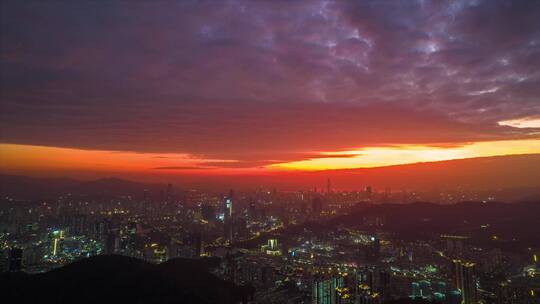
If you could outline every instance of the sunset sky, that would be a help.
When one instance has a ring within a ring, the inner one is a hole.
[[[93,1],[1,1],[0,39],[0,173],[76,177],[85,172],[156,174],[169,175],[248,175],[281,172],[376,167],[403,164],[489,156],[540,153],[540,1],[242,1],[230,1]]]

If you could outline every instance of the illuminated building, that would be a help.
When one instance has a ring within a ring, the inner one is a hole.
[[[231,243],[233,240],[233,190],[231,189],[229,193],[229,195],[224,198],[224,238],[227,242]]]
[[[384,269],[376,268],[369,268],[371,269],[366,269],[357,273],[357,277],[358,283],[363,285],[368,286],[371,293],[377,293],[379,299],[384,301],[384,297],[388,296],[390,288],[390,273]]]
[[[360,283],[358,285],[355,304],[356,303],[361,304],[380,304],[382,300],[380,294],[372,290],[368,285]]]
[[[262,251],[269,255],[281,255],[281,250],[278,246],[278,243],[276,239],[270,239],[267,241],[267,245],[263,245],[261,249]]]
[[[340,297],[339,292],[344,286],[343,277],[339,276],[325,277],[327,276],[319,276],[314,279],[312,286],[312,304],[336,304],[340,303]]]
[[[268,242],[268,246],[270,250],[277,250],[278,246],[277,245],[277,240],[275,239],[269,239]]]
[[[454,279],[455,287],[461,292],[462,300],[462,304],[477,304],[477,288],[475,274],[475,263],[467,262],[459,260],[453,260]]]
[[[64,237],[64,231],[62,230],[56,230],[52,232],[51,237],[50,249],[50,253],[52,256],[56,256],[60,253],[61,249],[62,241]]]
[[[225,214],[225,218],[232,218],[233,212],[233,197],[234,193],[232,189],[231,189],[228,196],[226,198],[225,196],[224,204]]]

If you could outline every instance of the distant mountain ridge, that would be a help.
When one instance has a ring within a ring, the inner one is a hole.
[[[118,195],[122,195],[143,196],[144,189],[155,194],[167,187],[163,184],[148,184],[130,181],[117,178],[105,178],[89,181],[82,181],[66,178],[36,178],[24,176],[10,175],[0,175],[0,195],[4,197],[8,196],[17,199],[26,199],[30,200],[37,199],[47,199],[70,193],[76,195],[107,195],[111,196]]]
[[[272,187],[289,190],[312,189],[316,186],[325,186],[329,177],[335,189],[361,190],[367,185],[373,186],[374,190],[381,191],[387,188],[394,190],[426,190],[479,189],[498,190],[498,198],[505,200],[536,200],[540,198],[540,154],[517,155],[484,157],[398,165],[383,167],[312,171],[299,171],[273,172],[261,175],[239,175],[233,176],[205,175],[171,175],[167,177],[173,183],[188,187],[216,191],[226,191],[231,188],[238,189],[252,189],[264,187]],[[89,181],[82,181],[66,178],[37,178],[14,175],[0,175],[0,195],[26,199],[41,199],[54,197],[69,192],[81,195],[95,194],[116,195],[141,195],[144,189],[157,193],[165,188],[165,184],[157,184],[137,182],[112,177]],[[140,175],[139,180],[145,180],[145,175]]]

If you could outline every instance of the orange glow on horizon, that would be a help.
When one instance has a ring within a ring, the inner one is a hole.
[[[338,157],[334,158],[330,157],[305,160],[271,165],[271,167],[284,169],[316,171],[321,170],[347,169],[358,168],[369,168],[425,162],[430,162],[470,158],[507,155],[530,154],[540,153],[540,140],[512,140],[508,141],[479,142],[457,147],[436,147],[421,145],[404,145],[384,147],[372,147],[356,150],[331,153],[329,152],[321,153],[324,155],[357,155],[352,157]]]
[[[197,158],[188,154],[172,153],[141,153],[124,151],[86,150],[80,149],[49,147],[26,145],[6,144],[0,144],[0,170],[7,172],[59,171],[67,170],[103,172],[112,173],[116,172],[165,174],[180,173],[198,174],[207,173],[234,173],[229,170],[210,166],[214,162],[236,162],[231,160],[225,160]],[[206,163],[205,167],[199,164]],[[235,170],[241,172],[247,170]]]
[[[540,153],[540,139],[533,140],[521,140],[482,142],[473,143],[461,146],[439,147],[420,145],[401,145],[381,147],[369,147],[362,149],[348,151],[328,152],[318,152],[322,157],[296,161],[272,164],[265,167],[251,168],[234,168],[235,160],[204,159],[187,154],[175,153],[142,153],[122,151],[105,151],[8,144],[0,144],[0,170],[5,173],[27,173],[59,171],[85,171],[115,173],[172,174],[207,175],[248,174],[270,174],[285,171],[309,171],[379,167],[424,162],[429,162],[480,157]],[[231,163],[231,167],[227,167],[226,163]]]

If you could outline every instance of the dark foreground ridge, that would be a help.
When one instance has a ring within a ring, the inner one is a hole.
[[[66,266],[46,273],[30,275],[22,272],[14,273],[4,273],[0,275],[0,286],[2,286],[4,299],[13,299],[15,303],[171,303],[241,303],[249,293],[249,288],[236,286],[232,283],[224,281],[208,272],[209,260],[172,259],[164,263],[156,265],[135,258],[113,255],[106,255],[93,257],[75,262]]]

